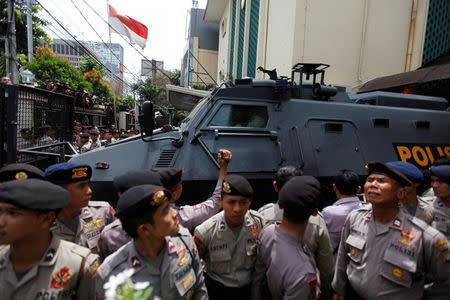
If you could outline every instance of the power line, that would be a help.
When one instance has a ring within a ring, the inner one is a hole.
[[[165,73],[163,69],[161,69],[158,67],[156,65],[152,60],[150,60],[133,45],[127,40],[110,25],[108,21],[107,21],[94,9],[84,0],[82,0],[94,13],[108,25],[110,31],[112,29],[127,43],[138,53],[146,60],[151,62],[154,68],[158,70],[171,81],[171,77]]]
[[[64,25],[46,9],[38,0],[35,0],[52,19],[54,19],[59,26],[70,35],[70,37],[84,49],[89,55],[90,56],[100,64],[113,76],[124,83],[125,83],[125,81],[112,72],[109,68],[94,56],[90,49],[89,49],[83,44],[79,41],[76,38],[68,29],[66,29]]]
[[[103,43],[105,45],[106,45],[109,50],[114,57],[120,62],[120,58],[114,53],[111,47],[111,46],[106,43],[87,19],[78,7],[74,2],[75,1],[71,0],[72,4],[73,4],[80,14],[100,39]],[[124,64],[125,70],[126,68],[129,72],[130,70],[125,66]],[[139,80],[139,76],[138,78],[134,73],[133,75]],[[109,62],[112,63],[112,62],[113,61]],[[130,73],[132,74],[131,72]]]

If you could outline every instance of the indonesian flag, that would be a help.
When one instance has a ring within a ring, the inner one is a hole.
[[[116,10],[109,4],[109,23],[112,28],[119,34],[127,36],[129,39],[131,44],[137,44],[144,50],[146,42],[147,39],[148,31],[147,27],[143,24],[133,19],[126,15],[118,14]]]

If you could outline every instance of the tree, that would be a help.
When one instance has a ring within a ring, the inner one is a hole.
[[[168,75],[169,75],[171,84],[179,86],[180,84],[181,71],[178,69],[176,69],[172,71],[167,71]]]
[[[91,71],[95,69],[95,70],[99,71],[102,75],[103,76],[105,76],[106,73],[102,64],[97,60],[90,56],[84,56],[80,61],[78,69],[83,73]]]
[[[167,99],[161,97],[165,89],[157,85],[153,79],[149,77],[145,81],[139,80],[135,83],[132,84],[132,91],[137,93],[141,100],[144,101],[148,100],[159,106],[166,108],[169,104]]]
[[[27,54],[27,29],[26,23],[27,9],[25,1],[15,1],[15,9],[14,9],[16,21],[16,33],[17,53]],[[42,9],[36,5],[32,7],[33,36],[33,51],[36,51],[43,40],[48,43],[52,40],[50,38],[42,28],[49,23],[36,15]],[[6,36],[8,20],[7,17],[7,1],[0,1],[0,36]],[[0,72],[3,76],[5,72],[4,61],[4,51],[5,47],[4,45],[5,41],[1,41],[0,53],[2,61],[0,64]]]
[[[92,92],[93,88],[92,84],[85,79],[79,70],[76,69],[65,59],[57,57],[55,53],[50,49],[46,47],[39,47],[36,51],[33,60],[29,63],[24,61],[24,67],[30,70],[34,74],[38,84],[42,83],[47,79],[63,81],[68,83],[68,87],[73,90],[77,90],[79,87]]]
[[[82,59],[78,68],[82,73],[85,79],[92,84],[93,94],[100,97],[104,97],[110,101],[113,97],[113,93],[111,85],[102,78],[105,76],[106,72],[101,63],[97,60],[90,56],[86,56],[82,58]]]

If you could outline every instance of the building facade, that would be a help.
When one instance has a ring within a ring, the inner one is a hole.
[[[318,62],[332,65],[327,71],[326,83],[331,83],[349,86],[356,90],[364,83],[374,78],[414,70],[421,67],[424,59],[429,59],[430,55],[425,39],[427,32],[427,20],[431,4],[447,0],[404,0],[400,1],[378,0],[317,1],[309,0],[208,0],[204,20],[218,24],[220,29],[219,36],[217,78],[219,82],[230,78],[234,79],[248,76],[262,79],[264,74],[257,70],[258,66],[268,69],[277,69],[278,75],[291,76],[291,67],[298,62]],[[442,22],[442,26],[449,26]]]
[[[191,8],[187,31],[187,41],[182,61],[181,74],[181,86],[189,87],[195,85],[203,85],[214,84],[217,76],[219,28],[218,24],[208,23],[203,20],[205,9]]]

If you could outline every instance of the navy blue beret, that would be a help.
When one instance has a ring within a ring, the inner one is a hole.
[[[305,207],[310,207],[314,208],[318,207],[319,202],[321,194],[320,188],[320,184],[317,179],[311,176],[294,176],[285,184],[284,184],[279,193],[278,198],[278,202],[283,208],[291,211],[295,211],[303,209]]]
[[[403,174],[392,167],[380,162],[371,162],[366,165],[366,169],[369,175],[373,173],[380,174],[387,176],[397,181],[402,186],[411,186],[411,181],[404,175]]]
[[[226,177],[223,181],[222,186],[222,194],[225,195],[230,195],[243,196],[248,198],[252,198],[253,196],[253,190],[250,184],[247,179],[239,175],[233,174],[231,174]]]
[[[80,138],[89,138],[89,134],[87,133],[80,133]]]
[[[116,217],[120,218],[127,217],[131,217],[136,216],[148,211],[154,210],[166,201],[169,201],[171,197],[171,193],[167,190],[160,186],[147,184],[145,185],[140,185],[132,187],[125,191],[119,199],[117,203],[116,210]]]
[[[437,177],[438,177],[439,180],[444,182],[448,184],[450,184],[450,165],[441,165],[439,166],[433,166],[430,168],[431,174]]]
[[[159,170],[158,173],[160,177],[161,183],[166,187],[170,187],[180,182],[181,182],[181,178],[183,173],[184,173],[184,169],[172,168],[164,168],[166,169]]]
[[[36,178],[44,180],[45,178],[44,172],[33,165],[20,163],[14,163],[16,164],[11,164],[4,167],[0,169],[0,182],[15,180],[27,179]]]
[[[139,185],[147,184],[151,184],[161,186],[160,177],[158,173],[153,171],[144,169],[145,170],[132,170],[125,173],[121,175],[114,177],[113,183],[117,191],[123,193],[130,188]]]
[[[68,191],[61,187],[44,180],[36,179],[29,179],[25,180],[15,180],[6,182],[0,185],[0,203],[8,203],[18,207],[33,210],[56,210],[61,209],[69,203],[70,199],[70,194]]]
[[[46,180],[56,184],[63,184],[82,181],[90,179],[92,174],[92,170],[89,165],[77,164],[67,162],[55,164],[49,167],[45,171],[45,176]]]
[[[418,183],[423,181],[424,179],[423,173],[414,165],[408,162],[399,161],[396,161],[392,162],[388,162],[385,164],[395,169],[407,177],[410,181]]]

